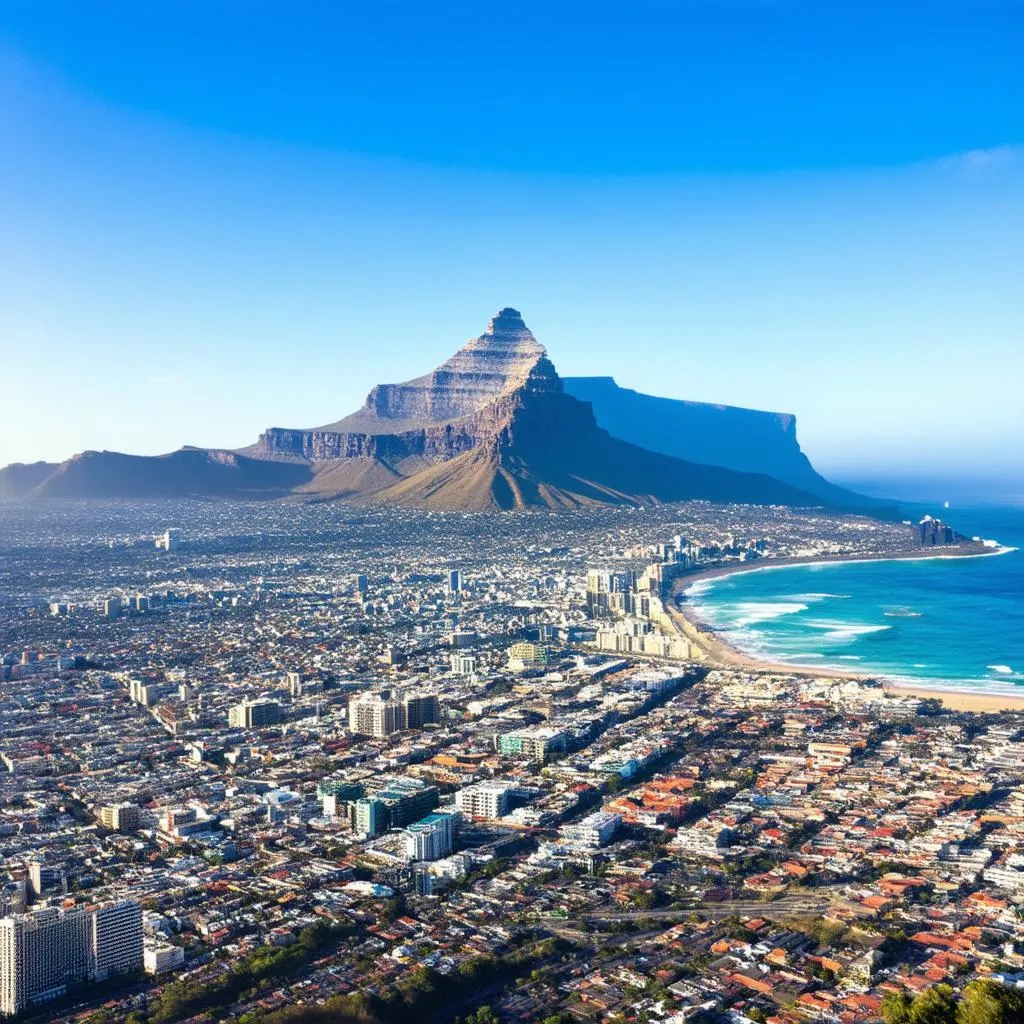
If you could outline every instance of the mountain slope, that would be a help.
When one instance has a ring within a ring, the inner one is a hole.
[[[115,498],[183,497],[192,496],[268,498],[283,496],[311,478],[312,472],[308,464],[283,461],[257,460],[229,452],[187,448],[162,456],[135,456],[112,452],[86,452],[67,460],[27,493],[28,498]]]
[[[740,471],[766,474],[817,496],[830,504],[861,507],[885,504],[836,486],[817,473],[797,443],[795,415],[652,396],[619,386],[611,377],[564,378],[566,392],[591,404],[598,424],[614,436],[638,446],[667,455]]]
[[[0,469],[0,501],[22,499],[58,469],[59,464],[39,461],[31,464],[15,463]]]

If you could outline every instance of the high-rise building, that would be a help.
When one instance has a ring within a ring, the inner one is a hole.
[[[108,805],[101,808],[98,815],[101,826],[109,830],[121,832],[129,832],[137,830],[140,824],[140,808],[136,805],[129,802],[123,802],[115,805]]]
[[[512,800],[518,791],[516,786],[512,783],[499,780],[487,780],[465,787],[455,793],[455,804],[459,811],[468,818],[488,820],[495,820],[504,816],[511,810]]]
[[[408,729],[417,729],[429,724],[435,724],[441,721],[439,701],[436,694],[407,694],[402,700],[404,727]]]
[[[104,616],[109,619],[118,618],[121,612],[121,602],[120,598],[107,598],[103,604]]]
[[[448,592],[451,594],[456,594],[462,591],[462,579],[460,570],[450,570],[448,573]]]
[[[610,595],[627,590],[625,577],[621,574],[605,570],[596,570],[592,569],[587,572],[586,595],[586,605],[588,617],[593,618],[609,615],[610,605]]]
[[[457,814],[447,813],[434,813],[407,826],[406,831],[406,854],[411,860],[420,861],[437,860],[450,854],[453,849],[454,830],[458,819]]]
[[[547,652],[544,646],[528,641],[521,641],[511,645],[508,652],[508,664],[510,669],[514,671],[522,671],[527,669],[542,668],[547,664]]]
[[[457,652],[453,652],[450,657],[451,670],[453,674],[467,676],[473,675],[476,670],[476,656]]]
[[[353,578],[353,587],[356,593],[360,595],[365,595],[367,591],[367,576],[364,574],[355,574]]]
[[[433,694],[410,693],[398,698],[388,690],[378,692],[366,692],[352,697],[348,704],[349,728],[352,733],[382,738],[403,730],[421,728],[425,725],[440,722],[441,718],[438,697]]]
[[[279,724],[281,720],[281,710],[278,702],[266,698],[255,700],[247,700],[230,708],[228,716],[228,723],[230,727],[247,729],[251,730],[265,728]]]
[[[23,915],[13,915],[0,920],[0,1013],[13,1016],[32,1004],[60,997],[70,984],[87,980],[100,980],[116,972],[128,972],[141,968],[143,961],[141,905],[136,901],[127,900],[91,908],[77,907],[65,910],[46,908]]]
[[[96,980],[101,980],[112,974],[132,972],[142,966],[143,936],[141,905],[135,900],[123,900],[98,906],[91,913],[91,976]]]
[[[387,816],[385,802],[375,798],[361,798],[355,801],[355,814],[354,827],[356,832],[364,836],[372,838],[386,829]]]
[[[63,868],[58,865],[49,865],[37,860],[29,863],[29,886],[32,893],[36,897],[41,896],[46,890],[61,889],[66,891],[66,876]]]
[[[172,529],[168,529],[159,537],[155,540],[155,546],[159,549],[170,551],[176,550],[180,545],[180,531]]]
[[[952,528],[945,524],[940,520],[927,515],[920,520],[918,526],[920,543],[924,546],[938,546],[956,543],[956,535]]]
[[[352,733],[380,738],[388,736],[401,730],[403,726],[403,708],[401,703],[387,695],[375,693],[364,693],[351,698],[348,705],[349,729]]]

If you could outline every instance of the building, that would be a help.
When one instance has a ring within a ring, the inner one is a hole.
[[[98,906],[91,913],[91,940],[92,952],[91,975],[94,980],[101,980],[113,974],[128,973],[139,969],[143,965],[142,946],[143,934],[141,904],[133,900],[123,900]]]
[[[229,709],[228,722],[230,727],[252,730],[264,728],[280,724],[281,718],[281,710],[278,702],[268,699],[247,700]]]
[[[521,641],[511,645],[508,652],[508,665],[511,671],[522,671],[531,669],[544,668],[547,663],[547,651],[543,645],[527,641]]]
[[[402,699],[403,726],[408,729],[417,729],[429,724],[435,724],[440,723],[441,717],[439,701],[436,694],[408,694]]]
[[[602,846],[609,842],[621,823],[621,817],[613,813],[602,811],[598,811],[587,816],[575,823],[563,826],[561,831],[566,840],[589,848],[594,848]]]
[[[586,589],[586,603],[587,615],[590,619],[606,616],[610,613],[610,595],[623,592],[627,590],[625,574],[602,570],[590,569],[587,574]]]
[[[452,673],[457,675],[466,676],[472,676],[476,671],[476,657],[473,655],[455,652],[450,655],[450,664]]]
[[[350,699],[348,709],[349,730],[355,734],[382,738],[407,729],[417,729],[429,724],[440,723],[441,717],[439,701],[435,694],[409,693],[400,699],[392,695],[391,691],[384,690],[378,693],[362,693]]]
[[[146,973],[156,975],[175,969],[184,964],[184,951],[182,947],[166,942],[148,940],[144,946],[143,965]]]
[[[458,594],[462,589],[462,581],[461,572],[457,570],[450,570],[448,573],[448,592],[451,594]]]
[[[88,980],[101,980],[114,973],[138,970],[143,964],[141,905],[132,899],[88,908],[80,906],[64,910],[49,908],[0,920],[0,1014],[15,1015],[34,1003],[47,1001],[61,996],[70,984]]]
[[[419,861],[433,861],[447,856],[453,852],[454,831],[457,821],[457,814],[445,813],[433,813],[420,820],[411,824],[406,829],[406,853],[410,860]]]
[[[527,757],[543,762],[550,751],[566,749],[568,736],[561,730],[547,725],[538,727],[526,728],[495,736],[495,747],[501,755],[513,757]]]
[[[181,542],[180,531],[175,529],[167,529],[161,536],[156,539],[155,544],[156,548],[168,551],[173,551],[179,548]]]
[[[465,817],[480,820],[495,820],[505,816],[511,811],[514,799],[521,794],[518,788],[512,783],[499,780],[488,780],[471,785],[455,792],[455,806]]]
[[[457,649],[461,649],[473,646],[479,639],[478,634],[475,630],[469,629],[457,629],[450,632],[448,638],[450,645]]]
[[[364,798],[355,801],[354,828],[357,833],[368,838],[376,837],[387,828],[387,808],[383,801],[375,798]]]
[[[956,543],[957,537],[952,528],[941,521],[927,514],[920,521],[918,525],[920,543],[924,546],[942,546]]]
[[[402,777],[384,777],[386,778],[366,780],[367,791],[384,805],[385,818],[382,828],[403,828],[409,824],[424,817],[437,807],[440,801],[440,793],[437,787],[418,779]]]
[[[98,818],[102,827],[111,831],[130,832],[137,830],[140,826],[140,808],[136,805],[129,802],[124,802],[114,805],[108,805],[100,808]]]
[[[33,896],[39,897],[46,891],[56,889],[66,890],[66,876],[62,867],[53,865],[46,865],[40,861],[36,860],[29,863],[29,887]]]
[[[175,691],[173,684],[166,682],[156,682],[146,683],[139,679],[132,679],[129,683],[129,694],[132,700],[146,707],[153,707],[164,697],[172,695]]]
[[[120,598],[108,598],[103,603],[103,611],[105,618],[112,619],[119,617],[121,613],[121,602]]]
[[[355,574],[353,578],[353,590],[360,595],[365,595],[367,591],[367,576],[364,574]]]
[[[384,693],[362,693],[350,699],[348,707],[348,718],[349,730],[354,734],[382,738],[400,731],[403,727],[403,705],[391,697],[389,690]]]

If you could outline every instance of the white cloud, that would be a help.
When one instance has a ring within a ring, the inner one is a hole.
[[[1024,147],[1008,145],[1002,145],[993,147],[971,150],[944,158],[938,162],[941,167],[954,170],[975,171],[1003,166],[1018,161],[1024,154]]]

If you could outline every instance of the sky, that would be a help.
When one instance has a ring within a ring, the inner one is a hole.
[[[87,448],[158,454],[187,444],[232,447],[248,444],[267,426],[308,427],[335,420],[358,407],[373,384],[414,378],[440,363],[506,304],[518,308],[563,375],[607,375],[647,393],[795,412],[801,444],[818,467],[838,478],[965,476],[1024,479],[1024,1],[667,0],[374,3],[223,1],[144,5],[134,0],[6,0],[0,7],[0,462],[60,460]]]

